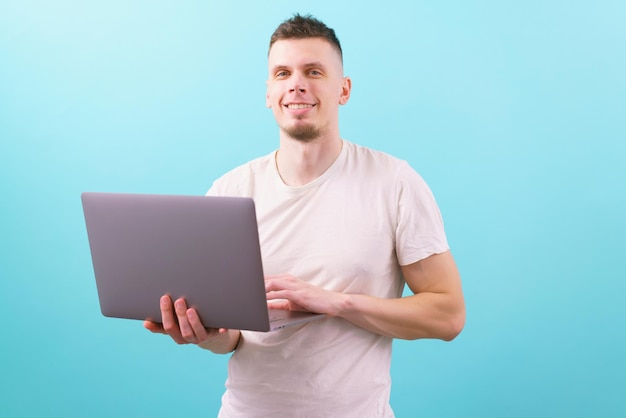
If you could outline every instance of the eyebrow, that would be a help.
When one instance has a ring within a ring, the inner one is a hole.
[[[307,63],[302,66],[304,68],[318,68],[325,69],[326,67],[325,65],[318,61],[314,61],[314,62]],[[272,73],[274,73],[280,70],[290,69],[291,67],[287,65],[283,65],[279,64],[272,67]]]

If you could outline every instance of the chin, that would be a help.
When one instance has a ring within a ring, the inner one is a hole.
[[[288,128],[284,128],[283,131],[290,137],[296,140],[304,142],[311,142],[315,140],[321,136],[321,131],[317,127],[308,124],[304,125],[293,126]]]

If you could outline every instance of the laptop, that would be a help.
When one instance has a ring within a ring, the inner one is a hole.
[[[254,201],[251,198],[117,193],[85,192],[81,197],[100,306],[103,316],[161,322],[159,302],[161,296],[169,294],[173,300],[184,296],[188,305],[196,309],[205,327],[247,330],[267,332],[325,317],[324,314],[268,309]]]

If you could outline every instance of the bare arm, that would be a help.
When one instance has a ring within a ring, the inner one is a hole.
[[[408,286],[414,294],[403,298],[395,299],[381,299],[363,295],[347,295],[346,302],[339,315],[355,324],[379,334],[402,339],[435,338],[449,341],[455,338],[461,331],[465,322],[465,308],[459,273],[450,252],[431,256],[418,262],[401,268]]]
[[[378,334],[401,339],[435,338],[449,341],[455,338],[461,331],[465,322],[465,308],[460,277],[450,251],[435,255],[401,268],[407,284],[414,294],[403,298],[386,299],[363,295],[332,292],[310,286],[289,275],[269,276],[266,281],[268,300],[287,299],[282,301],[277,300],[271,303],[273,307],[285,309],[313,311],[343,318],[361,327]]]
[[[158,323],[150,321],[144,321],[144,327],[154,333],[160,333],[168,335],[178,344],[195,344],[202,348],[206,349],[218,354],[225,354],[233,351],[239,342],[240,334],[239,330],[216,329],[204,327],[196,311],[192,308],[188,308],[184,299],[177,299],[173,304],[170,297],[166,295],[160,299],[160,304],[162,319],[162,323]]]

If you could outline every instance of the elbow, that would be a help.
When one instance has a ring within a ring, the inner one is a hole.
[[[407,340],[430,339],[438,339],[448,342],[454,340],[462,331],[465,325],[465,310],[454,314],[441,317],[426,328],[420,328],[412,329],[411,331],[399,336],[394,337]]]
[[[461,333],[464,328],[466,319],[465,310],[462,311],[450,317],[445,327],[442,327],[444,331],[440,337],[443,340],[448,342],[453,340]]]

